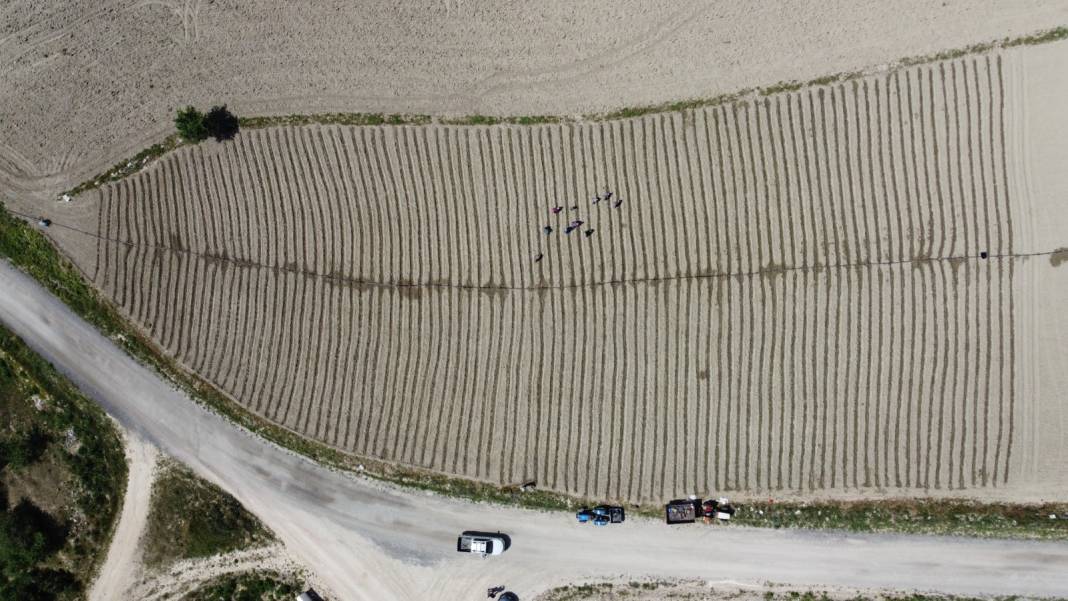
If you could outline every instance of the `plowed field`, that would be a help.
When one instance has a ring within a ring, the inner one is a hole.
[[[98,253],[78,259],[93,281],[172,355],[258,414],[349,452],[501,483],[533,479],[553,490],[645,502],[695,491],[954,489],[1003,485],[1013,478],[1014,427],[1013,226],[1006,158],[1006,75],[1001,55],[994,52],[720,106],[611,122],[521,126],[298,127],[248,131],[229,144],[204,144],[174,152],[140,174],[99,190]],[[562,232],[573,218],[594,232]],[[614,197],[594,204],[591,197],[608,189]]]

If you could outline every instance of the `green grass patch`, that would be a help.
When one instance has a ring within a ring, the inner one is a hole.
[[[152,489],[151,503],[143,540],[145,565],[151,568],[164,568],[179,560],[206,557],[222,553],[264,545],[274,540],[273,534],[235,499],[216,486],[198,477],[187,468],[172,460],[161,460]]]
[[[651,580],[647,581],[634,581],[614,586],[609,582],[575,584],[556,587],[538,596],[536,601],[648,601],[668,599],[687,599],[709,601],[761,598],[765,601],[1016,601],[1018,596],[998,596],[978,597],[887,591],[871,592],[840,590],[833,591],[813,590],[792,590],[769,584],[770,589],[763,591],[740,588],[728,585],[722,588],[703,581],[686,580],[668,581]]]
[[[181,601],[291,601],[303,591],[300,583],[294,576],[286,576],[274,571],[258,571],[224,575],[213,579],[183,597]]]
[[[280,126],[294,126],[316,124],[330,124],[358,126],[397,125],[424,125],[431,122],[431,117],[427,115],[413,114],[353,113],[321,113],[321,114],[249,117],[243,117],[238,120],[242,129],[251,129]]]
[[[857,532],[885,532],[1007,538],[1068,540],[1068,502],[1034,505],[981,503],[974,501],[949,499],[854,501],[807,503],[782,503],[750,502],[739,508],[732,523],[754,527],[783,528],[836,529]]]
[[[0,325],[0,597],[7,599],[79,599],[90,584],[105,555],[120,510],[127,472],[121,437],[103,412],[10,331]]]
[[[1062,26],[1005,41],[1001,44],[1005,47],[1012,47],[1024,45],[1035,45],[1068,39],[1068,27]]]
[[[558,123],[567,122],[571,120],[567,118],[559,116],[540,115],[520,116],[497,116],[477,115],[472,115],[452,118],[448,117],[442,118],[437,120],[438,123],[450,125],[481,125],[483,126],[501,124],[532,125]]]

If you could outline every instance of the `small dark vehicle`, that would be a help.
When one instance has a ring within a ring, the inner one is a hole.
[[[602,505],[591,508],[583,508],[575,514],[579,523],[584,523],[591,522],[595,525],[602,526],[609,524],[617,524],[625,521],[625,511],[623,507],[619,506],[613,506]]]
[[[697,517],[702,511],[702,504],[700,499],[685,499],[673,500],[667,504],[665,510],[666,522],[669,524],[694,523]]]

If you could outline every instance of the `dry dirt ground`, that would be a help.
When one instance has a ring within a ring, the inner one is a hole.
[[[718,107],[606,122],[537,126],[295,127],[250,131],[228,144],[209,143],[172,153],[140,174],[58,207],[53,233],[85,273],[168,352],[252,410],[303,434],[351,452],[503,484],[533,479],[556,491],[639,502],[710,490],[782,496],[865,494],[1000,494],[1017,499],[1056,498],[1068,475],[1056,452],[1064,448],[1059,370],[1042,371],[1065,334],[1061,316],[1034,289],[1060,285],[1064,183],[1058,167],[1057,60],[1068,46],[1063,42],[958,58]],[[616,196],[595,204],[591,197],[608,185]],[[587,223],[569,235],[561,229],[576,217]]]
[[[146,570],[142,561],[143,549],[141,540],[146,526],[151,504],[151,491],[160,455],[159,450],[136,434],[126,431],[125,436],[127,462],[129,471],[128,484],[123,501],[123,508],[105,560],[88,595],[89,601],[111,601],[124,598],[142,601],[169,599],[193,590],[215,577],[247,571],[271,570],[283,574],[305,574],[305,569],[291,557],[283,545],[279,543],[202,558],[179,561],[165,570],[156,572]],[[323,589],[321,583],[316,583],[319,589]]]
[[[305,573],[303,567],[291,558],[281,543],[251,549],[234,551],[206,558],[180,561],[161,573],[146,574],[133,586],[125,591],[129,598],[139,601],[159,601],[178,598],[182,595],[193,591],[213,579],[224,575],[255,571],[271,571],[284,575]],[[326,590],[320,585],[316,585],[316,590]]]
[[[978,0],[942,2],[915,0],[836,2],[805,0],[786,6],[775,0],[576,2],[570,0],[479,2],[468,0],[317,2],[209,0],[10,0],[0,4],[0,166],[0,194],[25,203],[44,200],[154,142],[170,129],[173,109],[189,104],[227,103],[240,114],[274,114],[337,111],[419,112],[437,114],[571,114],[713,95],[749,87],[871,67],[897,59],[1035,31],[1068,22],[1068,6],[1058,0]]]

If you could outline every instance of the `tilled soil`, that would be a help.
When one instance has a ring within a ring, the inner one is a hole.
[[[286,127],[244,132],[234,142],[179,149],[140,174],[76,200],[99,210],[79,226],[98,235],[95,253],[69,246],[82,270],[169,353],[259,415],[349,452],[504,484],[534,479],[552,490],[639,502],[660,500],[695,491],[894,491],[909,495],[1013,485],[1018,471],[1015,297],[1016,199],[1012,94],[1020,74],[996,51],[721,106],[610,122],[525,126]],[[568,235],[561,230],[575,218],[586,222]]]

